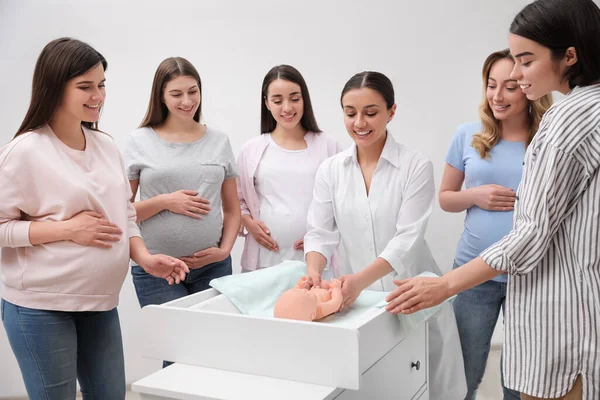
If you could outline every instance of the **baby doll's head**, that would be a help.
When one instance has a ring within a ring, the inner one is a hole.
[[[277,318],[291,319],[296,320],[311,321],[315,318],[318,304],[315,294],[306,289],[294,288],[283,293],[279,298],[274,309],[274,316]]]

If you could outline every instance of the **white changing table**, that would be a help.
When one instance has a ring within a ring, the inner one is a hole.
[[[373,308],[348,324],[343,326],[330,324],[255,317],[241,315],[229,300],[214,289],[208,290],[158,306],[148,306],[143,309],[145,356],[177,362],[132,384],[133,391],[140,393],[142,399],[245,400],[301,400],[350,400],[373,399],[428,400],[428,352],[426,323],[407,333],[397,317],[388,313],[383,309]]]

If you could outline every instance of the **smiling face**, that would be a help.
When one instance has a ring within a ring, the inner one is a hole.
[[[268,85],[265,103],[267,108],[271,113],[277,124],[289,130],[295,128],[301,120],[304,113],[304,104],[301,89],[299,85],[290,81],[282,79],[276,79]]]
[[[499,120],[508,120],[512,118],[523,118],[527,113],[529,103],[526,96],[521,90],[516,80],[509,78],[514,66],[514,62],[509,59],[505,58],[497,61],[492,65],[488,78],[486,93],[486,98],[495,118]]]
[[[378,92],[372,89],[365,87],[357,89],[352,89],[345,93],[342,99],[342,105],[344,113],[344,122],[347,131],[358,147],[367,147],[385,140],[387,123],[392,120],[395,114],[396,107],[395,103],[390,109],[387,108],[386,103],[382,95]]]
[[[185,120],[192,120],[200,105],[201,99],[201,93],[196,79],[190,76],[179,76],[166,83],[163,92],[163,101],[169,111],[171,116]]]
[[[95,122],[99,120],[101,109],[106,96],[105,89],[105,78],[103,64],[99,64],[84,74],[76,77],[68,81],[65,87],[61,104],[57,111],[68,115],[75,120],[86,122]]]
[[[553,91],[559,91],[566,94],[569,90],[568,82],[563,79],[566,71],[570,66],[577,62],[576,55],[573,48],[568,49],[564,57],[558,60],[552,57],[552,53],[550,49],[532,40],[510,33],[509,40],[510,51],[515,60],[514,68],[511,74],[511,78],[516,80],[529,100],[536,100]]]

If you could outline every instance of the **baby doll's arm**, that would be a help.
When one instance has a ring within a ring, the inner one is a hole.
[[[336,279],[331,281],[330,289],[331,293],[331,300],[325,302],[318,305],[315,319],[320,319],[325,317],[336,312],[340,309],[342,302],[343,298],[341,288],[341,282]]]

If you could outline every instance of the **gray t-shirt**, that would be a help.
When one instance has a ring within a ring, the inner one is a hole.
[[[140,223],[141,234],[151,254],[165,254],[175,257],[189,256],[198,251],[218,246],[222,236],[223,223],[221,193],[221,187],[224,180],[238,177],[238,170],[228,136],[207,126],[205,137],[190,143],[176,143],[165,141],[151,128],[138,129],[129,134],[125,145],[124,156],[128,179],[139,180],[140,200],[146,200],[161,194],[171,193],[180,190],[198,190],[198,195],[210,201],[211,211],[200,219],[193,218],[165,210]]]

